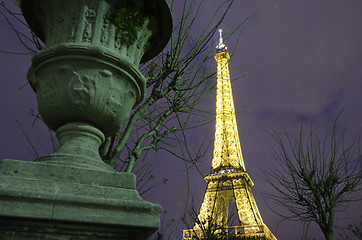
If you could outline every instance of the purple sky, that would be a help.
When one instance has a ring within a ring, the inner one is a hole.
[[[361,128],[362,112],[362,1],[355,0],[339,1],[260,0],[236,1],[234,7],[222,27],[226,33],[231,30],[245,17],[255,12],[278,5],[276,9],[257,16],[249,22],[237,46],[234,39],[230,39],[225,42],[231,52],[235,49],[235,54],[229,64],[232,79],[255,69],[248,77],[232,82],[235,107],[237,112],[250,111],[237,115],[239,133],[246,169],[255,185],[252,189],[264,221],[278,239],[300,239],[303,227],[300,222],[283,222],[279,224],[280,218],[267,207],[261,194],[270,191],[269,187],[261,178],[259,168],[265,169],[275,164],[269,151],[268,142],[270,138],[263,130],[272,128],[280,131],[283,126],[295,132],[302,121],[312,122],[317,126],[323,126],[330,123],[341,109],[345,107],[343,117],[348,120],[349,126],[347,130],[347,136]],[[28,160],[35,159],[26,140],[15,120],[19,120],[33,142],[40,148],[49,149],[47,129],[38,122],[32,128],[33,118],[28,114],[29,108],[36,109],[35,95],[28,85],[22,88],[26,83],[26,73],[30,63],[31,56],[11,55],[0,53],[0,78],[2,82],[0,89],[0,159],[6,158]],[[161,151],[158,155],[158,176],[168,178],[170,182],[155,189],[146,196],[148,200],[160,203],[167,211],[166,218],[174,218],[178,220],[182,212],[187,193],[185,172],[183,162]],[[4,19],[0,17],[0,50],[18,51],[22,50],[16,37],[9,29]],[[207,185],[200,174],[192,169],[190,173],[191,190],[200,202]],[[342,214],[336,214],[338,227],[344,227],[351,222],[350,218],[360,216],[362,212],[355,203]],[[195,144],[200,143],[208,132],[207,138],[213,141],[214,124],[211,124],[194,133]],[[213,4],[206,4],[197,28],[201,30],[208,19],[207,14],[214,10]],[[212,155],[212,149],[207,153],[200,168],[204,177],[209,172]],[[321,240],[322,236],[313,224],[309,235]],[[210,98],[211,105],[206,107],[214,109],[215,93]],[[194,31],[195,37],[201,32]]]

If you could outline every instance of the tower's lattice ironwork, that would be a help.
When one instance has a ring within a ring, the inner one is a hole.
[[[251,190],[253,183],[246,171],[240,145],[233,101],[228,62],[230,57],[222,38],[222,31],[220,28],[220,37],[219,44],[216,48],[215,57],[217,64],[217,81],[216,120],[214,146],[211,173],[204,178],[208,183],[207,187],[197,220],[193,229],[184,230],[183,235],[183,240],[200,239],[232,239],[255,240],[277,240],[274,236],[263,222]],[[238,222],[237,226],[228,226],[229,212],[229,203],[235,203],[236,207]]]

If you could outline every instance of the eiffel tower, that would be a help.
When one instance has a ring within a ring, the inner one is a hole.
[[[275,237],[263,222],[251,190],[253,183],[246,171],[242,154],[238,133],[233,100],[228,63],[230,57],[226,47],[223,42],[222,34],[222,30],[219,29],[220,36],[218,45],[215,51],[215,57],[217,64],[217,86],[216,109],[216,123],[213,155],[211,173],[204,178],[208,183],[205,195],[194,228],[183,231],[183,240],[204,239],[226,239],[259,240],[276,240]],[[229,203],[235,203],[239,225],[235,226],[228,226]]]

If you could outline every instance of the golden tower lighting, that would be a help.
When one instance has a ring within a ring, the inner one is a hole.
[[[230,79],[228,63],[230,57],[226,47],[223,42],[222,34],[222,30],[219,29],[220,36],[218,45],[215,50],[215,57],[217,64],[217,85],[216,108],[216,120],[214,146],[211,173],[204,178],[208,183],[205,195],[194,228],[183,231],[183,240],[204,239],[231,239],[254,240],[277,240],[274,236],[263,222],[251,190],[253,183],[246,171],[242,154],[238,133]],[[235,226],[228,226],[227,223],[230,203],[235,203],[239,225]]]

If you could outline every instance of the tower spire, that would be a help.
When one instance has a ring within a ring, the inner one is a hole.
[[[223,50],[224,48],[227,49],[223,42],[222,31],[223,33],[222,29],[218,29],[219,33],[219,43],[217,47],[215,47],[219,50]]]
[[[217,81],[216,116],[214,148],[211,171],[209,175],[204,178],[208,184],[200,210],[193,229],[184,230],[183,235],[183,240],[193,240],[197,235],[197,239],[225,239],[226,236],[229,239],[258,240],[277,240],[274,236],[263,222],[251,190],[253,183],[246,171],[242,155],[238,133],[231,86],[228,63],[230,57],[222,37],[222,30],[219,28],[219,43],[214,54],[217,65]],[[235,204],[236,210],[235,215],[237,215],[240,225],[236,226],[227,226],[229,209],[229,203]]]

